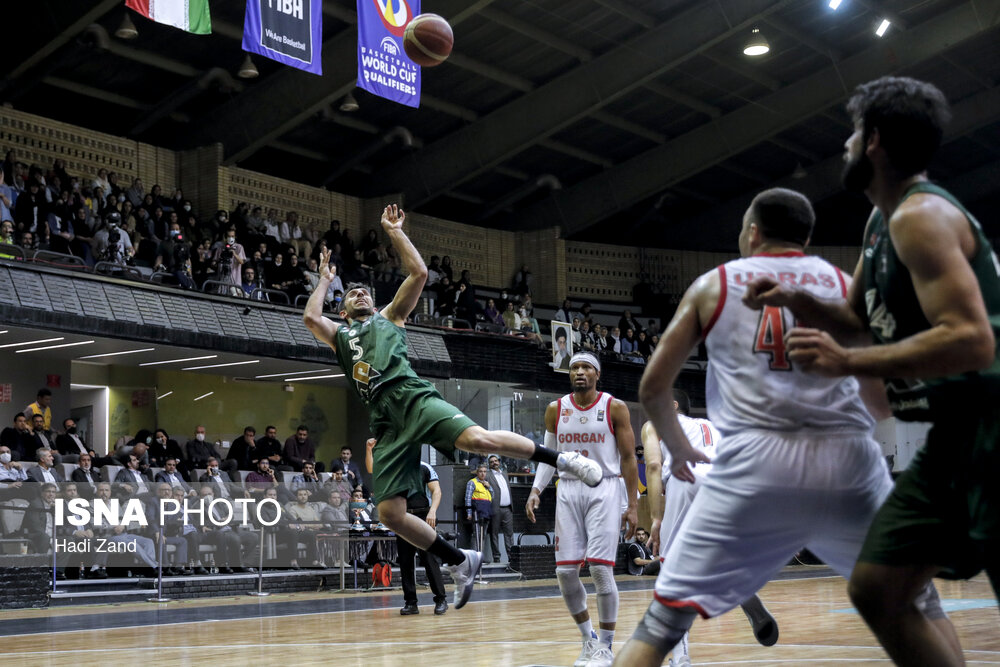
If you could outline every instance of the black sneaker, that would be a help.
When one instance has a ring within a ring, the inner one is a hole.
[[[416,615],[420,613],[419,609],[416,603],[411,603],[407,602],[400,610],[400,615]]]
[[[448,605],[446,601],[442,600],[435,603],[434,612],[435,615],[444,615],[448,609]]]

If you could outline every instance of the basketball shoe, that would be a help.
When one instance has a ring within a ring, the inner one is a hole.
[[[592,637],[589,639],[584,641],[580,655],[574,663],[574,667],[587,667],[593,655],[600,649],[602,645],[595,633],[592,633]]]
[[[462,563],[448,567],[451,576],[455,584],[454,601],[455,609],[461,609],[467,602],[473,590],[476,577],[482,565],[482,553],[473,550],[461,549],[466,558]]]
[[[578,452],[562,452],[558,455],[557,464],[557,469],[561,471],[569,472],[589,486],[594,487],[599,485],[603,477],[603,473],[598,463],[585,457]]]
[[[615,657],[612,650],[609,646],[602,644],[592,655],[589,661],[586,663],[587,667],[612,667]]]
[[[777,642],[779,634],[778,623],[764,605],[758,596],[755,595],[741,605],[741,607],[752,627],[755,638],[762,645],[768,647],[772,646]]]

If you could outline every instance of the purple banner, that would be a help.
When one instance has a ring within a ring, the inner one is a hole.
[[[289,66],[301,69],[318,75],[322,74],[321,50],[322,38],[322,0],[247,0],[242,47],[244,51],[259,54]]]
[[[407,106],[420,107],[420,67],[409,59],[403,50],[403,36],[406,26],[412,18],[420,13],[420,0],[357,0],[358,16],[358,67],[357,86],[374,94]]]

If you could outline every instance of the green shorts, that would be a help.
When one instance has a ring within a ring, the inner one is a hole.
[[[463,431],[476,424],[456,407],[446,402],[429,382],[419,379],[405,379],[380,394],[370,408],[370,426],[378,442],[373,451],[373,489],[376,501],[400,495],[407,497],[415,493],[423,493],[420,459],[422,444],[430,444],[450,459],[454,459],[455,443]]]
[[[925,446],[918,452],[875,517],[859,556],[859,561],[894,566],[927,564],[943,567],[942,577],[958,579],[970,578],[985,568],[995,577],[1000,554],[1000,417],[995,410],[971,410],[935,423],[929,432]]]

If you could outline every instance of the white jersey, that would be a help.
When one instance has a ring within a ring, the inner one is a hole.
[[[870,432],[875,425],[858,394],[859,385],[855,378],[830,378],[804,372],[788,359],[784,343],[785,336],[796,323],[787,309],[768,306],[757,312],[743,305],[741,299],[749,281],[758,276],[768,275],[784,284],[797,286],[822,300],[843,300],[846,296],[846,283],[840,270],[820,258],[795,252],[778,255],[760,255],[734,260],[718,267],[721,283],[720,300],[705,332],[709,361],[706,384],[706,395],[709,417],[725,438],[745,429],[765,429],[771,431],[823,431],[834,430]]]
[[[714,459],[716,446],[722,438],[719,432],[708,419],[693,418],[678,413],[677,418],[687,439],[693,447],[704,453],[710,458]],[[671,476],[671,467],[672,458],[664,442],[660,439],[659,444],[662,455],[662,461],[661,476],[664,482]],[[696,473],[706,473],[711,468],[711,464],[700,463],[695,466]]]
[[[576,451],[601,465],[604,477],[615,477],[621,474],[619,452],[612,422],[610,409],[613,396],[601,391],[594,402],[588,406],[579,406],[575,403],[573,394],[568,394],[559,399],[559,408],[555,430],[557,451]],[[574,475],[560,470],[560,478],[577,479]]]

